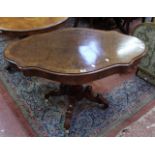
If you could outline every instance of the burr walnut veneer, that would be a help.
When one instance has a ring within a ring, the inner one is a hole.
[[[27,35],[36,33],[40,32],[44,32],[50,30],[56,29],[60,27],[68,18],[66,17],[0,17],[0,30],[2,30],[4,32],[11,34],[15,33],[16,34]]]
[[[85,87],[82,85],[112,74],[124,71],[125,70],[132,66],[137,62],[144,56],[145,52],[145,46],[142,41],[135,37],[124,35],[120,33],[113,31],[109,31],[109,32],[97,30],[82,28],[67,28],[69,29],[59,30],[48,33],[32,36],[13,43],[8,46],[5,51],[5,58],[11,63],[18,67],[25,75],[30,76],[38,76],[57,81],[61,83],[59,91],[51,92],[45,95],[47,99],[50,95],[69,95],[69,103],[68,108],[66,113],[65,128],[69,129],[73,110],[75,105],[75,100],[80,100],[84,97],[91,100],[91,101],[98,102],[101,107],[106,108],[108,105],[107,101],[100,94],[96,94],[96,95],[92,93],[91,87]]]

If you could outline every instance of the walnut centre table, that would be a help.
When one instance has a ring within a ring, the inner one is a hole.
[[[66,130],[70,128],[72,115],[76,102],[80,100],[84,97],[90,100],[98,103],[103,108],[108,107],[108,103],[106,99],[102,97],[102,95],[93,93],[93,92],[90,86],[83,86],[87,83],[107,76],[116,73],[121,72],[127,69],[132,66],[136,63],[144,56],[146,52],[144,43],[136,37],[124,35],[120,33],[113,31],[104,31],[82,28],[69,28],[67,29],[59,30],[52,32],[28,37],[10,44],[5,50],[4,55],[7,61],[19,68],[26,76],[37,76],[60,82],[60,89],[57,91],[52,91],[45,95],[46,99],[51,95],[68,95],[69,102],[68,107],[66,113],[64,126]]]

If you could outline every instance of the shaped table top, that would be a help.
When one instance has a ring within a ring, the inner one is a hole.
[[[105,31],[97,30],[82,28],[67,28],[69,29],[58,30],[53,32],[37,35],[32,36],[13,43],[8,46],[5,51],[5,58],[9,61],[17,65],[21,70],[38,72],[43,73],[54,76],[53,80],[60,81],[68,81],[70,76],[73,80],[69,79],[71,83],[82,83],[87,82],[101,78],[103,74],[110,70],[121,67],[129,66],[137,60],[144,56],[145,52],[145,46],[143,42],[136,37],[124,35],[115,31]]]
[[[68,19],[67,17],[0,17],[0,30],[8,31],[19,32],[23,32],[39,30],[43,30],[48,28],[53,27],[62,23]]]

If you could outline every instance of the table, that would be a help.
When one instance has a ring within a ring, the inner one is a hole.
[[[6,33],[10,33],[23,34],[27,35],[36,33],[40,32],[44,32],[50,30],[56,29],[60,27],[68,18],[66,17],[0,17],[0,30]]]
[[[67,29],[59,30],[48,33],[37,35],[32,36],[13,43],[9,45],[6,49],[4,53],[6,60],[13,64],[17,67],[27,76],[36,76],[60,82],[60,89],[56,91],[52,91],[47,94],[45,94],[45,98],[47,98],[51,95],[59,96],[60,95],[68,95],[69,102],[66,113],[64,125],[65,129],[69,129],[71,124],[71,120],[74,108],[77,102],[83,98],[86,98],[94,102],[97,102],[103,109],[108,107],[108,103],[106,99],[100,94],[95,94],[90,86],[84,86],[89,82],[102,78],[115,73],[121,72],[133,66],[146,54],[144,42],[135,37],[124,35],[115,31],[103,31],[91,29],[83,28],[69,28]]]

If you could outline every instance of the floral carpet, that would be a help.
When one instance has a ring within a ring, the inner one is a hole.
[[[8,43],[18,38],[13,37],[11,39],[10,37],[0,34],[0,78],[3,83],[14,100],[19,109],[22,111],[23,115],[29,123],[32,128],[38,136],[76,136],[82,137],[87,136],[105,136],[107,132],[114,128],[126,119],[130,117],[135,113],[140,110],[143,106],[155,99],[155,87],[141,79],[135,76],[134,76],[129,80],[127,80],[117,87],[111,91],[103,95],[110,103],[109,108],[105,110],[100,109],[95,103],[85,100],[85,99],[79,102],[74,112],[71,126],[69,134],[67,135],[65,133],[64,127],[63,127],[66,108],[68,103],[66,96],[55,97],[51,97],[48,102],[44,100],[44,95],[49,89],[58,89],[58,83],[53,82],[43,79],[35,77],[26,77],[20,72],[9,73],[6,69],[7,63],[4,59],[3,54],[5,48]]]

